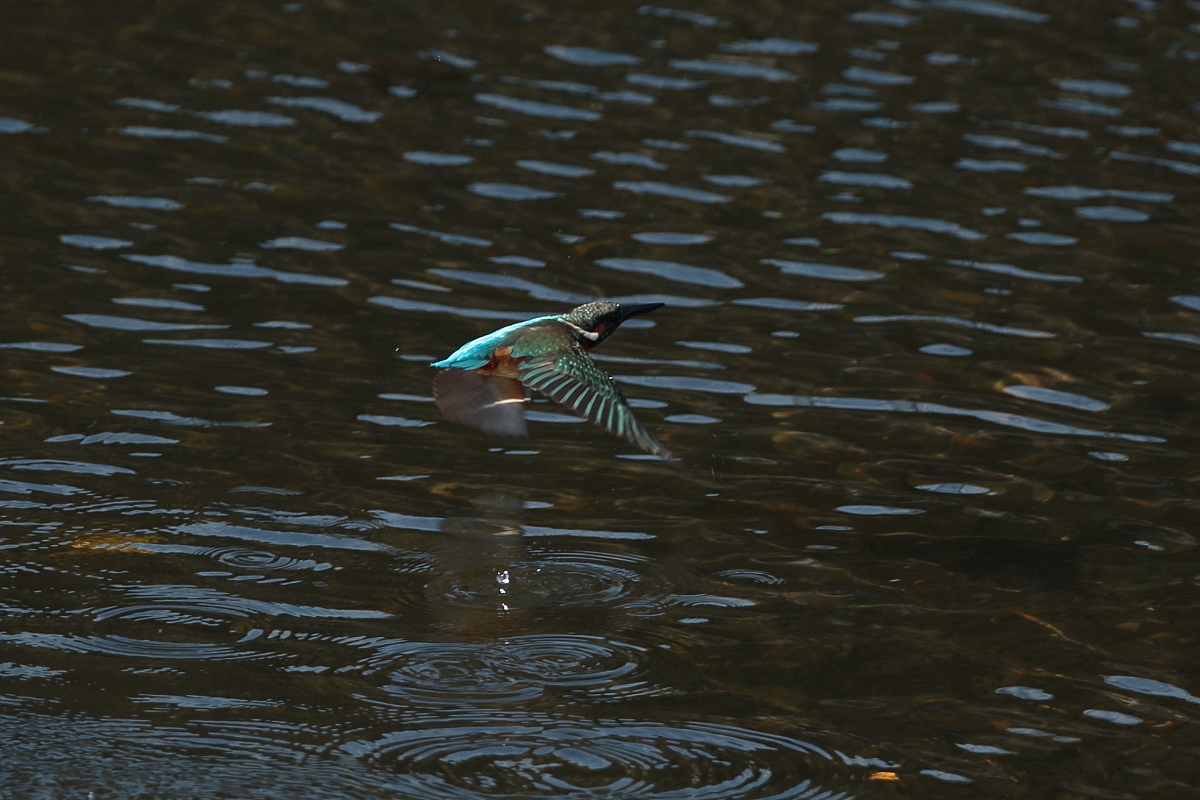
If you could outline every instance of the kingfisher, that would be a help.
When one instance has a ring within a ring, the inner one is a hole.
[[[449,356],[430,365],[441,369],[434,380],[434,399],[448,420],[470,425],[492,435],[519,437],[528,436],[525,414],[526,387],[534,389],[581,416],[653,454],[670,461],[671,453],[639,423],[615,382],[591,358],[587,352],[612,335],[624,321],[662,307],[663,303],[625,305],[599,300],[579,306],[564,314],[543,316],[510,325],[466,343]]]

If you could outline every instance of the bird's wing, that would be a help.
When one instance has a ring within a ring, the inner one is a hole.
[[[519,371],[522,382],[614,434],[634,443],[649,452],[670,460],[670,453],[638,421],[613,380],[592,360],[578,343],[573,342],[569,347],[538,356],[529,356],[519,361]]]
[[[434,395],[436,403],[448,419],[475,427],[490,435],[513,437],[526,437],[528,433],[524,415],[525,393],[521,382],[515,379],[450,368],[439,371],[434,380]]]
[[[557,318],[547,316],[512,324],[467,342],[445,359],[432,363],[432,366],[441,368],[454,367],[464,370],[472,370],[481,368],[491,360],[496,350],[506,346],[510,346],[525,332],[532,329],[542,329],[546,323],[554,323]]]

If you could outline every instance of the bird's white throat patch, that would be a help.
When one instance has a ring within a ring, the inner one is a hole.
[[[593,342],[598,341],[600,334],[597,332],[587,331],[567,320],[561,317],[560,320],[580,336]]]

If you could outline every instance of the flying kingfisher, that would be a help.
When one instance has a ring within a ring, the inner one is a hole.
[[[525,386],[537,390],[576,413],[648,451],[669,461],[671,453],[640,425],[616,384],[588,355],[588,351],[609,337],[625,320],[660,308],[663,302],[621,306],[612,302],[596,301],[575,308],[565,314],[544,316],[510,325],[466,343],[448,357],[431,365],[442,368],[433,381],[435,402],[449,420],[467,424],[493,435],[520,437],[528,436],[525,415]]]

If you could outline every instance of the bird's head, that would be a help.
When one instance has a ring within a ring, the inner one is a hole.
[[[585,347],[593,347],[606,339],[625,321],[633,317],[648,313],[663,306],[663,303],[657,303],[622,305],[606,301],[597,301],[576,307],[566,314],[561,315],[560,319],[579,331],[578,338]]]

